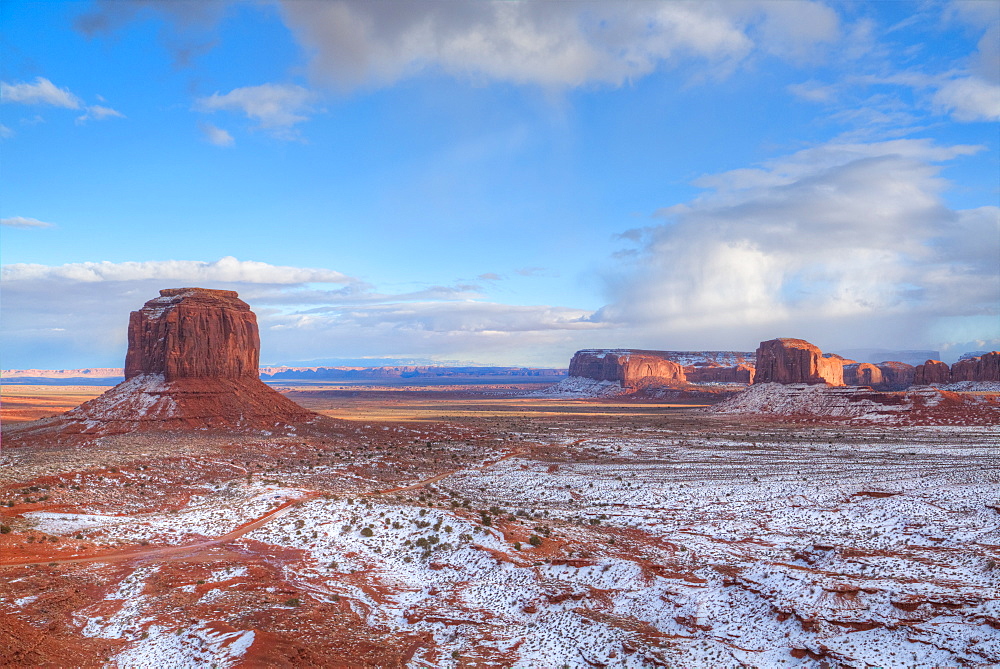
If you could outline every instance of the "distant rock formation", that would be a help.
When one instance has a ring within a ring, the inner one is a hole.
[[[718,383],[741,384],[752,384],[756,368],[747,364],[740,364],[735,366],[705,365],[695,365],[684,367],[687,379],[690,383]]]
[[[925,363],[916,367],[915,372],[914,385],[947,384],[951,382],[951,370],[947,364],[938,360],[927,360]]]
[[[140,431],[207,428],[272,430],[303,422],[318,417],[262,383],[258,377],[259,338],[255,315],[235,292],[197,288],[163,289],[158,296],[130,315],[125,371],[126,380],[98,397],[54,419],[43,419],[64,433],[111,434]]]
[[[791,384],[801,383],[810,384],[826,384],[834,386],[844,386],[843,369],[845,362],[852,362],[837,356],[824,356],[819,348],[805,340],[789,338],[781,338],[761,342],[756,353],[756,369],[754,384],[770,383]]]
[[[876,364],[882,375],[882,381],[879,389],[892,391],[903,390],[913,385],[915,373],[915,366],[903,362],[895,361],[887,361]]]
[[[582,350],[573,355],[569,368],[569,376],[586,378],[598,381],[618,382],[623,388],[634,389],[649,387],[678,386],[687,382],[684,368],[678,363],[667,359],[657,351],[631,350]]]
[[[843,380],[845,385],[856,386],[868,386],[873,387],[881,386],[883,379],[883,375],[880,368],[870,363],[851,363],[843,366]]]
[[[994,351],[975,357],[961,359],[951,366],[951,381],[955,383],[964,381],[981,382],[1000,382],[1000,352]]]

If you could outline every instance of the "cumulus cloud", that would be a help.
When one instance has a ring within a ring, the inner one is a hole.
[[[16,216],[15,217],[11,217],[0,219],[0,225],[9,227],[22,228],[45,228],[54,227],[52,223],[50,223],[31,218]]]
[[[647,75],[682,58],[696,58],[721,71],[729,71],[755,50],[798,60],[816,44],[835,41],[840,34],[836,13],[817,2],[773,3],[679,3],[501,2],[441,3],[411,0],[390,3],[345,1],[321,3],[287,0],[280,3],[288,24],[311,54],[314,74],[342,88],[389,84],[426,69],[437,69],[455,75],[553,87],[574,87],[594,83],[618,85]]]
[[[81,100],[67,89],[59,88],[46,78],[37,77],[34,83],[14,83],[0,82],[0,100],[4,103],[35,104],[42,104],[78,110],[81,106]]]
[[[956,120],[965,122],[982,121],[1000,121],[1000,86],[977,77],[961,77],[949,80],[942,84],[933,95],[932,101],[937,108],[945,113],[950,113]]]
[[[215,93],[210,96],[201,98],[196,101],[195,108],[205,112],[214,112],[224,110],[243,112],[247,117],[256,121],[260,128],[271,131],[275,135],[287,138],[293,137],[292,126],[309,119],[305,114],[312,112],[316,95],[311,91],[298,85],[268,83],[257,86],[238,88],[225,94]]]
[[[233,146],[235,141],[232,135],[227,131],[212,124],[206,123],[200,123],[199,127],[205,139],[210,143],[217,146],[226,147]]]
[[[926,140],[899,140],[883,143],[826,145],[793,154],[755,168],[704,177],[697,184],[709,190],[693,200],[658,211],[665,223],[646,229],[635,269],[610,274],[608,283],[614,300],[600,311],[597,320],[634,326],[666,347],[671,336],[692,344],[733,346],[735,334],[751,343],[775,336],[801,336],[838,346],[882,344],[937,347],[947,343],[942,318],[967,319],[998,312],[1000,285],[995,263],[1000,254],[1000,209],[992,207],[956,211],[947,207],[940,196],[949,184],[940,177],[937,163],[975,152],[980,147],[935,145]]]

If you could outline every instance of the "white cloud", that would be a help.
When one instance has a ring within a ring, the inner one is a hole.
[[[77,109],[82,105],[80,99],[68,90],[59,88],[46,78],[37,77],[34,83],[14,83],[0,82],[0,101],[7,103],[34,104],[45,104],[64,108]]]
[[[799,60],[817,44],[837,40],[839,29],[836,13],[819,3],[715,2],[596,3],[575,1],[553,2],[496,2],[440,3],[412,0],[393,2],[315,2],[287,0],[280,3],[287,23],[312,56],[315,75],[344,89],[367,85],[387,85],[421,71],[438,68],[452,75],[562,88],[595,83],[617,85],[646,76],[658,68],[675,64],[679,59],[697,59],[723,75],[756,50]],[[751,31],[759,35],[757,44],[750,35]]]
[[[200,123],[199,128],[208,142],[214,145],[224,147],[234,146],[235,142],[233,136],[227,131],[212,124],[206,123]]]
[[[15,132],[10,128],[6,125],[0,124],[0,138],[6,139],[14,136]]]
[[[972,318],[979,314],[996,313],[1000,302],[1000,283],[995,264],[1000,251],[1000,209],[993,207],[956,211],[946,207],[940,195],[950,185],[939,177],[935,163],[974,153],[980,147],[935,145],[925,140],[898,140],[871,144],[824,145],[775,160],[760,167],[704,177],[697,184],[711,189],[692,201],[663,209],[664,224],[646,231],[638,263],[609,277],[613,302],[601,310],[599,319],[642,330],[643,345],[678,346],[678,337],[687,345],[733,345],[734,331],[751,346],[759,337],[792,336],[813,337],[832,345],[940,346],[942,317]]]
[[[978,77],[972,76],[952,79],[943,84],[933,95],[933,104],[940,110],[946,113],[951,113],[956,120],[965,122],[982,121],[1000,121],[1000,85],[992,83]]]
[[[247,117],[256,121],[262,129],[268,130],[280,137],[291,138],[293,126],[308,119],[307,113],[311,112],[316,95],[307,89],[297,85],[268,83],[261,85],[235,89],[225,94],[215,93],[197,100],[195,106],[199,111],[211,112],[226,110],[242,111]]]
[[[77,118],[77,121],[82,123],[91,120],[104,120],[110,118],[125,118],[125,115],[110,107],[99,105],[93,105],[85,107],[85,113]]]
[[[0,225],[19,228],[43,228],[54,227],[52,223],[45,222],[31,218],[17,216],[11,217],[0,219]]]
[[[0,271],[0,280],[7,282],[49,280],[67,280],[77,282],[133,281],[152,280],[173,280],[237,282],[257,284],[346,283],[352,283],[356,279],[332,270],[277,266],[255,261],[241,261],[232,257],[225,257],[213,262],[176,260],[114,263],[110,262],[96,262],[74,263],[57,266],[30,264],[13,264],[5,266]]]
[[[484,301],[474,285],[432,286],[406,293],[388,294],[334,270],[274,266],[265,263],[223,258],[216,262],[170,261],[79,263],[57,266],[13,264],[0,271],[4,295],[0,342],[7,367],[97,366],[118,364],[124,355],[126,315],[156,295],[159,288],[195,285],[234,290],[256,310],[261,328],[264,359],[273,362],[336,357],[411,357],[418,355],[449,359],[462,358],[483,362],[565,364],[573,350],[590,344],[590,334],[608,327],[590,320],[591,311],[566,307],[510,305]]]

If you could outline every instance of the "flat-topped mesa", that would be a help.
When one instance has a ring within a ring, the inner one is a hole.
[[[814,384],[826,384],[834,386],[843,386],[843,365],[848,361],[838,356],[825,357],[819,348],[805,340],[790,338],[781,338],[761,342],[756,352],[756,366],[753,384],[770,383],[793,384],[797,383]]]
[[[961,359],[951,366],[951,382],[969,381],[976,382],[1000,382],[1000,351],[992,351],[976,357],[966,358]]]
[[[678,363],[667,359],[658,351],[620,350],[583,350],[575,353],[570,363],[568,373],[570,377],[581,377],[601,381],[618,382],[624,388],[635,389],[649,387],[678,386],[686,383],[684,368]]]
[[[225,378],[230,379],[259,378],[258,368],[260,343],[256,319],[248,304],[239,299],[235,291],[194,288],[160,289],[160,297],[147,301],[143,308],[130,314],[125,372],[126,380],[144,374],[161,374],[167,382],[183,378]]]

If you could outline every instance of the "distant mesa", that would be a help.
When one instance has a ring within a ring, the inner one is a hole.
[[[939,360],[928,360],[923,364],[916,367],[914,384],[919,385],[942,385],[965,382],[978,383],[1000,383],[1000,352],[993,351],[973,357],[962,356],[954,365],[950,366]]]
[[[662,352],[637,350],[583,350],[576,353],[571,360],[569,368],[569,376],[586,378],[598,381],[616,382],[626,389],[636,389],[653,386],[657,387],[678,386],[686,383],[686,375],[682,365],[665,357]]]
[[[258,367],[260,342],[255,315],[236,292],[198,288],[161,289],[161,294],[130,315],[124,382],[59,417],[35,422],[39,428],[58,428],[62,433],[113,434],[137,431],[213,428],[229,429],[274,430],[301,423],[318,417],[264,384],[259,378]]]

